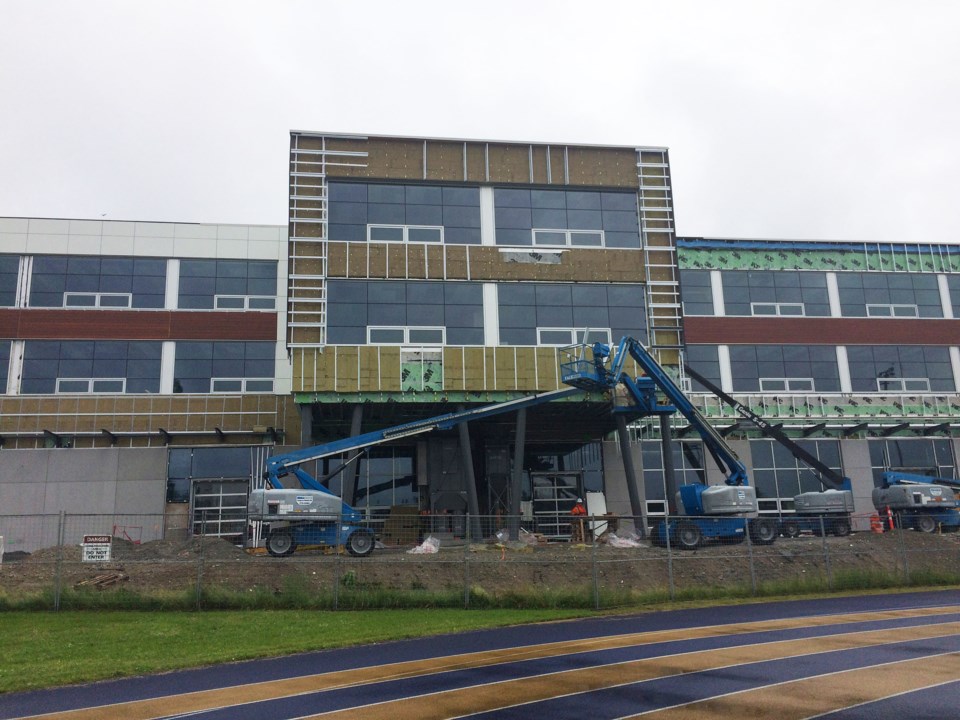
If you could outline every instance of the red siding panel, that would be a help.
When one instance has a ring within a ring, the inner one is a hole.
[[[960,345],[960,320],[920,319],[813,318],[755,317],[684,317],[685,342],[692,344],[786,344],[859,345]]]
[[[44,309],[0,309],[0,336],[6,339],[115,340],[275,340],[277,336],[277,315],[273,313],[253,312],[139,311]]]

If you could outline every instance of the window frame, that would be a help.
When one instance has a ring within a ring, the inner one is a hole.
[[[531,228],[531,239],[532,247],[548,248],[553,247],[598,248],[605,248],[606,244],[605,231],[601,229],[593,230],[579,230],[555,228]],[[564,234],[564,244],[548,243],[537,243],[537,233]],[[573,243],[573,238],[577,235],[599,235],[600,240],[599,244],[586,245]]]
[[[879,393],[893,393],[897,394],[918,393],[932,393],[929,378],[899,378],[895,377],[887,378],[878,378],[876,380]],[[880,389],[880,383],[899,383],[901,389]],[[918,383],[920,382],[925,383],[925,388],[919,389],[907,388],[907,383]]]
[[[65,291],[63,294],[63,307],[66,309],[76,310],[109,309],[114,310],[133,309],[133,293],[122,293],[83,291]],[[72,305],[68,304],[68,297],[94,297],[94,305]],[[127,305],[109,305],[105,306],[101,304],[101,299],[105,297],[116,298],[127,298]]]
[[[214,294],[214,311],[229,311],[238,312],[242,311],[263,312],[276,312],[276,296],[266,295],[245,295],[223,294]],[[242,308],[219,307],[219,301],[222,299],[240,299],[244,300]],[[250,305],[251,300],[271,300],[274,306],[270,308],[251,308]]]
[[[797,317],[805,317],[805,303],[801,302],[759,302],[750,302],[751,312],[751,316],[771,317],[772,316]],[[776,311],[772,313],[757,313],[757,306],[766,306],[771,307]],[[793,307],[801,309],[799,314],[783,313],[782,309],[787,307]]]
[[[779,377],[775,378],[771,377],[758,377],[760,389],[760,393],[772,393],[776,392],[797,393],[805,393],[816,392],[815,385],[815,379],[811,377]],[[778,388],[774,388],[768,389],[764,387],[765,382],[782,382],[784,386],[782,389]],[[802,388],[795,388],[790,386],[798,382],[808,382],[810,387]]]
[[[219,395],[228,394],[238,394],[273,393],[275,388],[275,378],[270,378],[244,377],[240,378],[236,377],[210,377],[210,394],[215,394]],[[217,382],[240,382],[240,389],[219,390],[215,388]],[[268,390],[251,390],[247,387],[249,382],[269,382],[272,388]]]
[[[900,303],[902,304],[892,303],[888,304],[880,303],[870,303],[865,305],[866,316],[872,318],[891,318],[895,319],[902,318],[911,318],[920,319],[918,304]],[[890,310],[890,315],[876,314],[872,313],[870,309],[879,309],[881,308]],[[913,311],[913,315],[907,315],[897,314],[897,309],[902,309],[909,308]]]
[[[372,345],[405,346],[423,348],[441,347],[446,345],[446,326],[387,326],[375,325],[367,327],[367,345]],[[399,330],[403,332],[403,339],[396,342],[390,342],[376,341],[372,339],[372,333],[379,330],[391,330],[395,331]],[[411,331],[440,331],[440,338],[439,342],[435,341],[420,343],[410,340]]]
[[[55,395],[85,394],[111,395],[118,394],[126,394],[126,390],[127,378],[115,378],[87,377],[81,378],[57,377],[55,387]],[[86,382],[88,388],[86,391],[82,390],[61,390],[61,382],[75,382],[79,383]],[[113,382],[120,384],[120,390],[96,390],[96,383]]]
[[[437,245],[444,244],[444,226],[417,225],[399,224],[366,223],[366,242],[404,244],[412,242],[417,243],[422,243],[430,245]],[[402,240],[390,240],[372,239],[371,234],[374,229],[402,229]],[[409,230],[435,230],[439,231],[439,238],[433,241],[419,240],[409,240]]]
[[[612,343],[612,328],[560,327],[541,327],[536,327],[537,341],[537,346],[550,347],[567,347],[573,345],[580,345],[588,341],[584,339],[588,337],[593,337],[595,333],[605,333],[605,340],[601,339],[590,340],[589,342],[604,342],[610,346]],[[569,332],[569,341],[561,343],[546,343],[542,341],[541,332]]]

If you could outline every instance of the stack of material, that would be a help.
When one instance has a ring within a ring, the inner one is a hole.
[[[380,539],[385,546],[412,545],[418,543],[420,528],[420,518],[418,509],[413,506],[392,506],[390,513],[384,524]]]

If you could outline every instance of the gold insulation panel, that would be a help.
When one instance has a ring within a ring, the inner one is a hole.
[[[458,392],[512,391],[543,392],[567,387],[561,381],[560,364],[569,360],[557,347],[459,347],[447,346],[442,351],[443,375],[443,391]],[[293,383],[295,392],[333,392],[344,393],[401,392],[401,348],[394,346],[328,346],[322,350],[315,348],[298,348],[293,351]],[[634,362],[629,359],[627,368],[635,375],[640,374]]]
[[[0,396],[0,436],[4,437],[6,447],[43,447],[45,431],[67,437],[79,448],[109,444],[111,439],[103,430],[116,435],[118,444],[125,446],[162,445],[160,429],[170,433],[199,433],[195,436],[174,437],[175,444],[209,444],[217,429],[226,432],[244,434],[231,437],[230,442],[261,442],[265,428],[274,428],[299,438],[300,416],[292,397],[273,395],[252,394],[248,395],[180,395],[166,396],[144,395],[102,396]]]

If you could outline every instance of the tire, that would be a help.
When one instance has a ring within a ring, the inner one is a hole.
[[[683,521],[677,524],[676,533],[676,543],[679,548],[685,550],[695,550],[702,542],[702,533],[699,527],[693,522]]]
[[[292,533],[287,529],[279,529],[271,532],[268,537],[266,543],[267,550],[270,555],[276,557],[283,557],[291,555],[295,551],[297,546],[293,539]]]
[[[652,527],[649,534],[649,538],[652,545],[663,548],[667,545],[664,533],[665,532],[664,523],[665,522],[661,521]]]
[[[373,533],[367,529],[361,528],[353,531],[350,535],[346,542],[347,549],[350,554],[357,557],[364,557],[371,554],[374,548],[375,540]]]
[[[769,545],[776,541],[778,534],[777,520],[768,518],[761,518],[753,520],[749,524],[749,529],[751,540],[758,545]]]
[[[794,520],[786,520],[781,523],[780,531],[784,537],[795,538],[801,534],[800,526],[798,522]]]
[[[844,537],[849,535],[851,531],[851,528],[849,520],[845,518],[839,518],[831,521],[831,529],[833,534],[838,537]]]
[[[935,532],[937,528],[937,522],[931,515],[921,515],[916,518],[915,525],[916,529],[920,532],[928,534]]]

